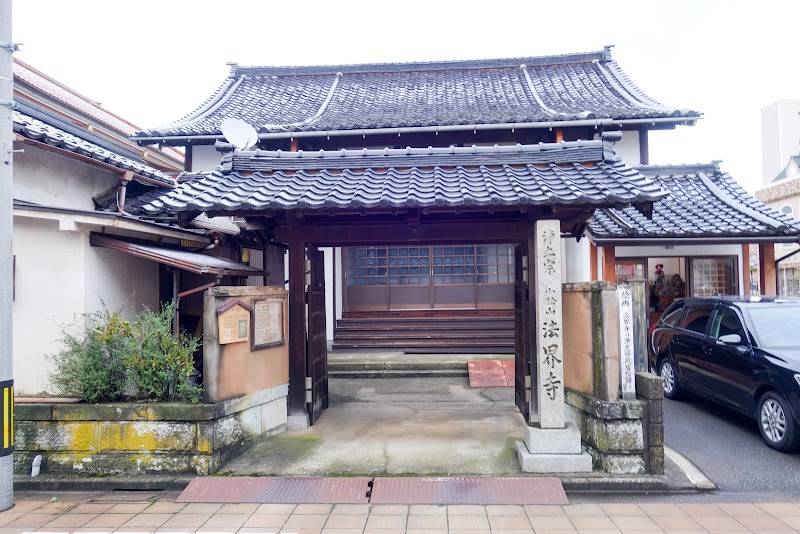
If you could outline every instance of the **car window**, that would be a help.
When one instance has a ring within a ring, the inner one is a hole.
[[[768,348],[800,347],[800,306],[792,304],[777,304],[779,305],[751,306],[746,309],[752,323],[754,332],[760,346]]]
[[[684,302],[677,302],[679,303],[674,303],[672,307],[665,311],[661,319],[665,323],[670,326],[676,326],[679,320],[684,309]]]
[[[742,341],[746,340],[745,332],[741,322],[735,311],[726,307],[719,307],[713,321],[709,335],[716,339],[722,336],[733,334],[737,334],[741,337]]]
[[[685,329],[700,333],[704,333],[713,309],[711,306],[693,306],[687,306],[687,311],[681,321],[681,326]]]

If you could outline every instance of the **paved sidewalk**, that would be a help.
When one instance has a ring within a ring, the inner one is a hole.
[[[576,503],[562,506],[536,505],[439,506],[435,505],[321,504],[284,505],[175,503],[180,492],[121,492],[99,493],[57,492],[16,492],[15,507],[0,514],[0,534],[20,534],[24,532],[117,532],[121,533],[172,532],[347,534],[442,533],[465,534],[538,533],[749,532],[769,533],[800,532],[800,496],[794,502],[741,503],[710,502],[707,498],[696,502],[669,502],[670,496],[657,497],[658,502],[634,502],[639,496],[621,497],[619,502],[590,502],[592,497],[576,499]]]

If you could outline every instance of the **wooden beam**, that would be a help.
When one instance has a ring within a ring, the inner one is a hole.
[[[288,344],[289,356],[289,385],[287,402],[288,424],[289,429],[302,429],[308,427],[308,414],[306,406],[306,379],[307,373],[306,350],[305,284],[305,245],[303,241],[296,240],[289,242],[289,340]]]
[[[744,295],[749,295],[750,293],[751,280],[750,265],[750,253],[749,244],[742,244],[742,270],[743,274],[742,281],[742,286],[741,290]]]
[[[399,225],[335,225],[283,226],[275,229],[275,240],[288,243],[299,240],[319,246],[349,246],[416,242],[435,243],[470,243],[520,241],[528,238],[533,233],[533,224],[526,222],[506,222],[502,223],[482,222],[478,224],[449,223],[433,224],[422,224],[418,229],[405,224]]]
[[[590,265],[590,278],[593,282],[598,280],[598,271],[597,252],[597,248],[594,243],[590,243],[590,259],[589,257]]]
[[[764,244],[759,244],[759,270],[760,292],[764,295],[777,295],[777,277],[775,259],[775,247],[774,243],[768,243]]]
[[[604,246],[602,247],[603,275],[603,280],[617,284],[615,254],[615,247]]]

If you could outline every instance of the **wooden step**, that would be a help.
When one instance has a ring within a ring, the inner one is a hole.
[[[393,317],[362,317],[341,319],[336,323],[333,347],[337,349],[352,350],[358,349],[387,350],[399,350],[418,353],[444,353],[459,352],[490,353],[494,352],[505,353],[514,352],[514,319],[507,317],[423,317],[395,316]]]

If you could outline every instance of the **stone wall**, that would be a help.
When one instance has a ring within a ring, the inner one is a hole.
[[[642,474],[646,472],[644,456],[644,440],[642,420],[643,411],[642,404],[638,400],[624,401],[605,401],[573,391],[567,391],[566,402],[571,409],[570,417],[580,430],[584,446],[592,456],[595,467],[610,474],[620,475],[625,474]]]
[[[610,474],[620,475],[649,474],[659,475],[664,473],[663,411],[663,391],[660,378],[650,373],[636,373],[637,400],[604,401],[582,393],[568,390],[566,396],[566,403],[569,408],[568,417],[580,430],[584,446],[593,458],[594,466]]]
[[[286,430],[288,385],[284,384],[247,395],[221,402],[206,404],[160,403],[118,403],[98,404],[22,403],[15,406],[15,436],[14,471],[18,474],[29,474],[32,460],[38,453],[43,456],[42,472],[59,475],[183,474],[207,475],[218,471],[224,463],[264,438]]]

